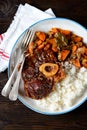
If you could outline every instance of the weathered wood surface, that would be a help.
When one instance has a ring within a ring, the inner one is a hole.
[[[14,102],[9,101],[8,99],[3,97],[0,94],[0,130],[47,130],[59,130],[87,130],[87,102],[86,102],[77,109],[67,114],[56,116],[48,116],[39,114],[34,112],[27,108],[20,102],[18,100]],[[6,31],[10,24],[17,9],[19,4],[22,3],[22,4],[26,3],[26,2],[43,10],[47,10],[46,9],[51,7],[58,18],[59,17],[63,17],[72,19],[78,22],[87,28],[87,0],[72,0],[74,1],[68,0],[49,0],[51,1],[43,0],[44,1],[40,0],[0,0],[0,33],[4,33]],[[7,71],[0,73],[0,93],[7,80]]]

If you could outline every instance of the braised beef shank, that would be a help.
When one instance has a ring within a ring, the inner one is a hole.
[[[37,52],[37,50],[31,57],[30,55],[27,57],[26,57],[23,69],[22,76],[24,81],[25,87],[25,89],[27,96],[32,97],[30,98],[41,99],[43,97],[45,97],[52,91],[53,87],[53,79],[52,77],[48,78],[46,78],[39,70],[39,66],[42,64],[50,61],[52,63],[58,62],[57,61],[56,57],[55,57],[53,52],[49,50],[50,51],[45,51],[41,50]]]

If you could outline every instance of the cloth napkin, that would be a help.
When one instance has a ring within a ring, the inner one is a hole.
[[[6,33],[0,35],[0,72],[2,72],[9,67],[8,66],[8,65],[11,52],[13,47],[15,43],[18,38],[22,33],[24,31],[30,26],[36,22],[40,20],[46,19],[47,18],[51,18],[55,17],[55,16],[51,8],[47,9],[46,11],[42,11],[39,9],[26,3],[25,5],[20,4],[16,13],[13,20]]]

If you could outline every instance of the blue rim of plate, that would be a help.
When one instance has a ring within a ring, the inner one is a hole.
[[[32,107],[24,101],[21,97],[21,96],[18,95],[18,97],[19,101],[23,103],[26,107],[34,111],[35,112],[46,115],[60,115],[68,113],[76,109],[82,105],[87,99],[87,96],[86,98],[76,105],[72,107],[68,110],[61,111],[55,112],[43,112]],[[19,37],[16,41],[12,49],[11,54],[9,61],[8,70],[8,78],[10,75],[10,64],[12,53],[14,48],[18,42],[18,41],[25,32],[30,28],[31,28],[35,25],[41,22],[51,20],[66,20],[72,22],[72,23],[77,24],[77,26],[81,27],[83,29],[87,32],[87,30],[84,26],[77,22],[73,20],[67,18],[63,18],[59,17],[60,18],[55,17],[57,18],[49,18],[42,20],[39,21],[35,23],[30,26],[28,26],[30,27],[26,29]]]

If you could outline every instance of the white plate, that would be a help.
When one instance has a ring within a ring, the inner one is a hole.
[[[83,26],[76,22],[68,19],[62,18],[49,18],[51,19],[46,19],[38,22],[32,25],[30,28],[32,28],[36,31],[43,31],[48,32],[51,28],[56,27],[64,29],[73,31],[73,33],[74,33],[82,37],[83,37],[83,41],[87,44],[87,31]],[[87,97],[87,95],[86,95],[87,93],[82,96],[80,100],[73,106],[68,109],[65,109],[61,111],[52,112],[45,110],[47,109],[42,109],[38,106],[35,104],[35,100],[30,98],[26,97],[24,93],[23,81],[22,81],[19,88],[19,92],[18,99],[27,107],[37,112],[42,114],[53,115],[63,114],[71,111],[75,109],[81,105],[82,103],[86,101]],[[18,58],[21,58],[19,57],[18,56],[19,49],[20,51],[20,46],[21,42],[19,42],[23,36],[23,34],[27,31],[23,32],[21,36],[19,37],[14,46],[11,54],[9,65],[8,72],[9,77],[16,63],[17,59]]]

